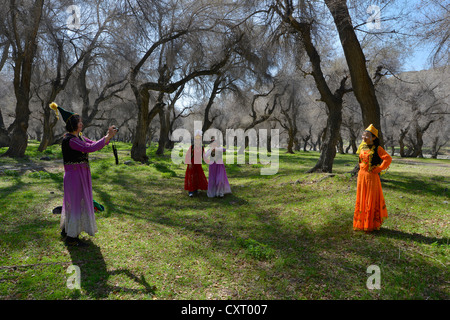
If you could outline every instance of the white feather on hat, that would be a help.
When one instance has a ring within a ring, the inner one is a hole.
[[[194,135],[194,137],[200,136],[201,138],[202,134],[202,131],[200,130],[195,130]]]

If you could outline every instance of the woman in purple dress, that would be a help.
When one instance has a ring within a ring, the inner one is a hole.
[[[66,128],[67,132],[64,136],[62,142],[62,149],[64,168],[65,172],[64,177],[64,195],[60,226],[62,236],[66,237],[66,244],[73,246],[84,246],[87,244],[81,241],[78,237],[83,231],[93,237],[97,231],[97,227],[95,219],[92,191],[91,174],[89,164],[88,154],[99,150],[109,143],[110,139],[113,138],[117,131],[114,126],[110,127],[106,136],[97,141],[90,140],[81,134],[83,124],[79,115],[65,110],[53,103],[49,106],[58,114],[59,110],[66,124]]]
[[[228,180],[225,168],[223,161],[223,153],[226,149],[219,146],[216,140],[210,144],[210,148],[207,152],[205,156],[209,164],[208,187],[207,193],[208,197],[215,197],[217,196],[222,198],[225,194],[231,193],[231,189]]]

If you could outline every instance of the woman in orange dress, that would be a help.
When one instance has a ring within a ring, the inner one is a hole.
[[[387,169],[391,163],[392,159],[390,155],[379,145],[378,130],[371,124],[365,131],[362,136],[363,141],[358,149],[359,157],[359,163],[360,169],[358,175],[356,201],[353,222],[353,229],[368,231],[379,230],[383,222],[388,216],[380,180],[379,173],[383,170]]]

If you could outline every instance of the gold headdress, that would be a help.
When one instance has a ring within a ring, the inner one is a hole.
[[[369,127],[368,127],[364,130],[367,131],[371,132],[374,136],[378,138],[378,130],[371,124],[370,123]]]
[[[378,130],[372,125],[374,124],[371,124],[364,130],[373,133],[371,134],[378,138]],[[367,144],[363,141],[362,141],[358,148],[357,152],[355,153],[359,154],[362,149],[363,148],[367,146]]]

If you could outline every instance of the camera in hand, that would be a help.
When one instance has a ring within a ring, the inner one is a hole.
[[[120,131],[118,130],[120,129],[115,126],[113,126],[113,128],[116,132]]]

